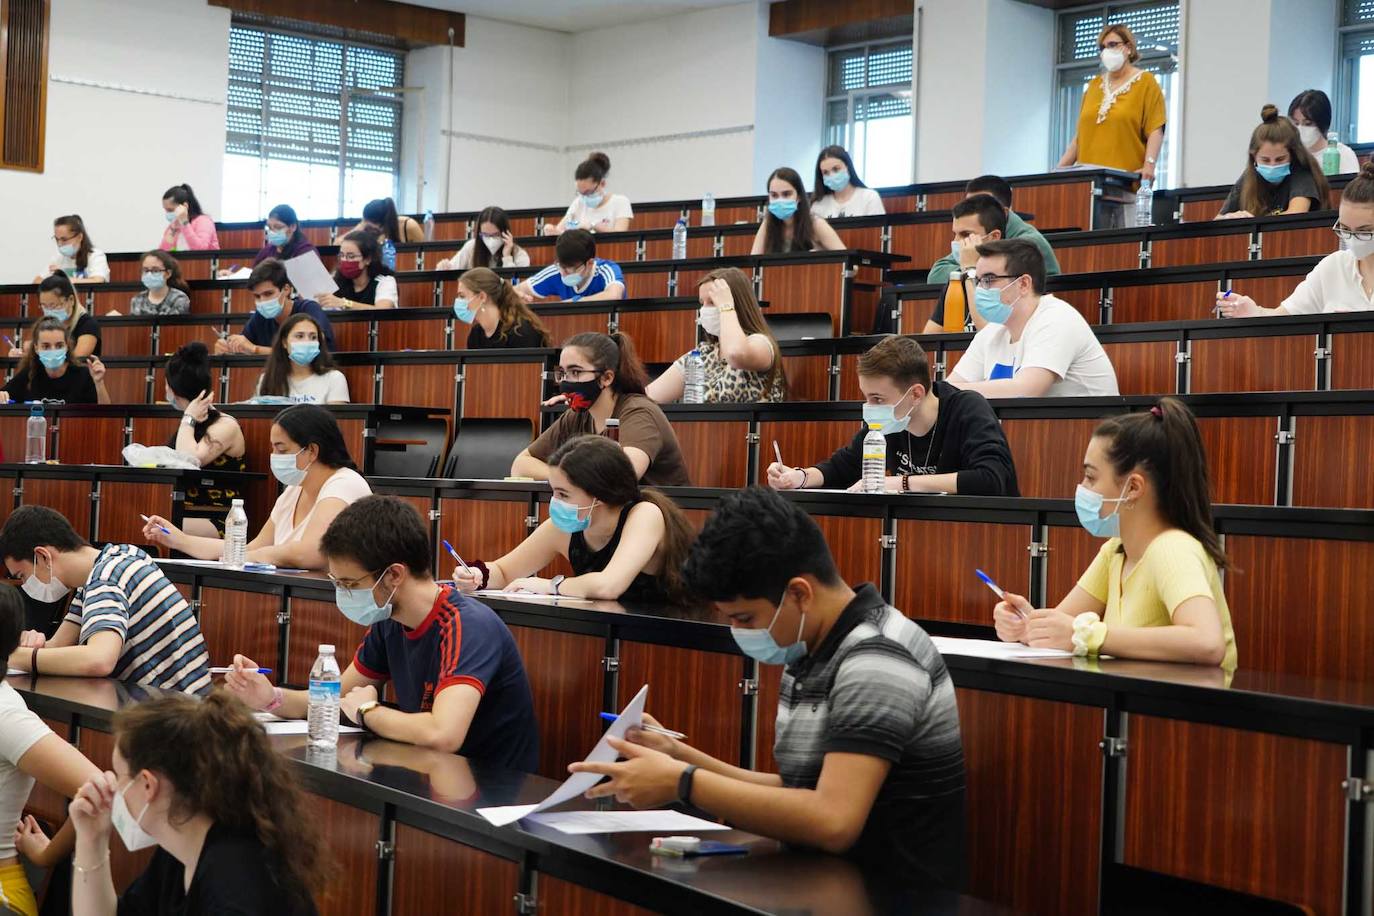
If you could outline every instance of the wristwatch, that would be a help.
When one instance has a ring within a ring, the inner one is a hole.
[[[356,721],[358,725],[366,731],[372,731],[365,723],[365,714],[381,704],[377,700],[370,700],[359,705],[356,711]]]
[[[1153,165],[1157,164],[1157,160],[1152,157],[1146,156],[1144,160],[1147,163]]]
[[[196,423],[195,419],[190,414],[184,414],[180,424],[190,427],[194,427]]]

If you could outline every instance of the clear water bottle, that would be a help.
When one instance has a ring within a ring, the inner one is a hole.
[[[1339,135],[1337,131],[1333,130],[1327,134],[1327,147],[1322,151],[1321,165],[1324,175],[1334,175],[1339,173],[1340,167]]]
[[[395,245],[392,240],[386,239],[382,244],[382,261],[385,266],[393,271],[395,270],[397,253]]]
[[[870,423],[868,432],[864,438],[862,448],[862,476],[864,493],[883,493],[885,488],[886,466],[886,445],[885,438],[881,431],[881,424]]]
[[[685,218],[680,218],[675,225],[672,234],[672,256],[674,260],[681,260],[687,258],[687,224]]]
[[[715,212],[716,208],[714,195],[707,191],[702,200],[702,216],[701,225],[706,226],[715,226]]]
[[[26,441],[25,462],[33,464],[46,462],[47,423],[41,406],[34,406],[31,410],[31,414],[26,423]]]
[[[226,518],[223,558],[223,565],[232,569],[242,569],[246,561],[246,551],[248,522],[242,499],[233,499],[230,510]]]
[[[337,746],[339,723],[339,708],[341,688],[341,675],[335,656],[335,646],[323,643],[319,648],[319,654],[310,672],[308,695],[308,744],[315,747],[328,748]]]
[[[423,221],[423,230],[425,242],[434,240],[435,228],[435,221],[432,209],[426,209]]]
[[[705,402],[705,372],[704,361],[699,350],[694,348],[686,357],[684,365],[684,391],[681,403],[690,404],[701,404]]]
[[[1135,226],[1140,227],[1147,227],[1152,225],[1153,193],[1151,182],[1142,180],[1136,194],[1135,201]]]

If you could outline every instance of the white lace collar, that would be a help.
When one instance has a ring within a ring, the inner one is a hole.
[[[1109,85],[1109,73],[1103,73],[1101,78],[1103,97],[1099,107],[1096,119],[1097,124],[1103,123],[1118,97],[1124,94],[1144,75],[1145,71],[1139,70],[1120,86],[1113,90]]]

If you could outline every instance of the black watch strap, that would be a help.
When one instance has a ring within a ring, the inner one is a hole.
[[[684,770],[679,778],[677,798],[680,803],[691,805],[691,796],[694,773],[700,768],[696,765],[689,765]]]

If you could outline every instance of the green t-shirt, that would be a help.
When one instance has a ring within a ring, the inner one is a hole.
[[[1040,251],[1045,260],[1047,275],[1056,275],[1061,272],[1059,264],[1049,243],[1037,229],[1026,222],[1014,212],[1010,212],[1008,218],[1006,238],[1012,239],[1023,238],[1032,242]],[[951,274],[958,268],[958,259],[951,253],[938,260],[930,270],[927,279],[927,283],[947,283]],[[942,306],[933,320],[942,322]]]

